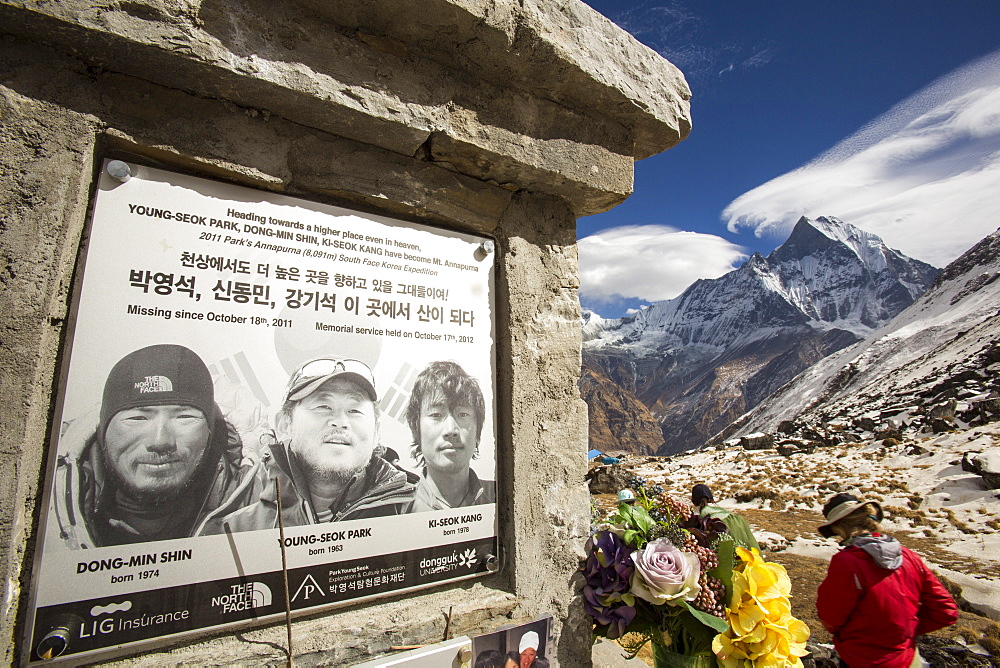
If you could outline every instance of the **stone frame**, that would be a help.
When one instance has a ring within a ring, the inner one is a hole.
[[[613,207],[632,191],[632,161],[670,147],[690,131],[687,87],[677,69],[578,1],[501,3],[492,10],[470,0],[429,0],[420,6],[350,1],[331,7],[307,0],[274,7],[255,1],[142,0],[121,8],[117,3],[68,1],[42,6],[22,0],[0,4],[0,177],[1,259],[0,428],[7,437],[0,451],[0,569],[7,584],[0,626],[7,663],[18,662],[49,426],[69,303],[97,168],[105,158],[118,158],[419,222],[489,235],[497,239],[497,357],[499,521],[501,535],[511,537],[501,571],[483,579],[295,619],[296,660],[344,664],[384,653],[390,646],[440,641],[450,608],[452,635],[473,635],[552,613],[560,663],[589,665],[591,624],[582,607],[576,570],[589,529],[589,496],[584,482],[588,414],[576,386],[581,366],[575,219]],[[274,625],[184,641],[122,661],[129,663],[282,661],[284,627]],[[238,26],[259,28],[241,44]]]

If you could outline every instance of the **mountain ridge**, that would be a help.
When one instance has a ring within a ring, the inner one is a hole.
[[[914,403],[932,396],[936,390],[953,383],[963,383],[966,376],[981,376],[981,369],[1000,362],[1000,273],[1000,234],[1000,229],[985,238],[942,270],[924,295],[886,324],[855,345],[841,350],[808,369],[720,434],[715,439],[749,431],[772,431],[781,420],[820,418],[884,408],[888,405]]]
[[[609,320],[587,312],[581,324],[584,340],[583,367],[613,380],[636,397],[661,425],[665,444],[654,450],[650,443],[637,444],[636,452],[669,454],[696,447],[818,359],[857,341],[910,304],[931,282],[939,270],[888,248],[878,237],[832,217],[800,218],[787,241],[766,257],[756,253],[740,267],[716,279],[699,279],[675,299],[659,302],[625,318]]]

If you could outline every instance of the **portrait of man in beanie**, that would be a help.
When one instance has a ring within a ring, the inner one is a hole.
[[[280,488],[282,517],[285,527],[402,514],[412,503],[414,487],[405,473],[384,458],[386,449],[379,441],[380,410],[372,371],[366,364],[358,360],[324,356],[302,364],[292,374],[285,389],[282,406],[275,418],[275,442],[271,445],[267,465],[268,484],[256,503],[207,526],[206,533],[225,531],[226,524],[233,532],[278,528],[278,494]]]
[[[182,345],[157,344],[129,353],[115,364],[105,382],[97,429],[58,460],[55,501],[61,537],[72,548],[89,548],[196,536],[206,522],[253,502],[259,492],[258,461],[244,456],[240,437],[223,416],[215,400],[212,377],[201,357]]]

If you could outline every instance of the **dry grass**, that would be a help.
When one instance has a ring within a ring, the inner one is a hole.
[[[932,526],[928,520],[926,515],[923,511],[893,506],[885,506],[884,510],[887,516],[891,518],[903,518],[908,520],[915,526]]]
[[[946,508],[942,510],[949,522],[957,529],[961,532],[968,535],[974,535],[978,533],[976,529],[970,526],[958,519],[954,512]]]
[[[995,657],[1000,657],[1000,623],[994,621],[990,621],[983,631],[981,636],[978,639],[979,644],[992,654]]]

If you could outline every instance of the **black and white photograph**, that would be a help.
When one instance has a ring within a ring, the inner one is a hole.
[[[133,178],[122,184],[102,174],[82,277],[74,297],[72,338],[60,385],[51,441],[43,538],[33,579],[33,647],[69,618],[72,640],[57,652],[68,655],[282,613],[282,556],[286,560],[293,611],[335,604],[488,573],[486,562],[497,554],[493,256],[486,238],[341,209],[136,165]],[[128,611],[109,626],[102,610]]]

